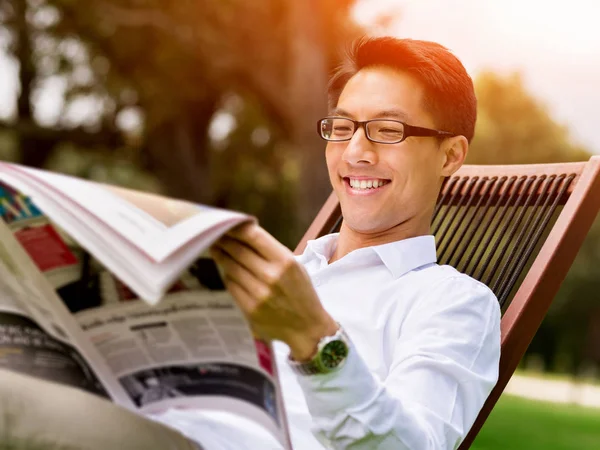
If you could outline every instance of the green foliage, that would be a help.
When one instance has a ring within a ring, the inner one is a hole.
[[[0,160],[7,161],[18,161],[18,149],[16,143],[15,137],[13,132],[6,130],[0,132]]]
[[[46,164],[47,169],[53,171],[91,180],[97,182],[117,185],[137,190],[162,194],[164,189],[159,180],[151,174],[143,170],[126,159],[120,159],[114,155],[99,151],[93,152],[89,150],[85,151],[68,144],[60,144]]]
[[[475,79],[476,93],[478,101],[478,119],[475,136],[466,162],[473,164],[504,164],[562,162],[588,160],[590,156],[588,151],[572,143],[567,128],[557,123],[552,118],[543,104],[526,90],[521,77],[518,73],[507,76],[502,76],[489,72],[484,72]]]
[[[226,207],[250,213],[260,218],[261,225],[270,230],[276,230],[278,240],[292,248],[296,245],[299,236],[304,230],[299,226],[297,218],[295,196],[298,180],[298,158],[292,146],[286,143],[269,124],[256,99],[244,98],[232,93],[219,110],[235,123],[233,130],[223,140],[212,141],[209,164],[211,168],[210,174],[216,206]]]
[[[600,281],[598,277],[598,267],[600,267],[600,219],[597,218],[586,238],[542,325],[539,335],[535,336],[528,353],[541,355],[544,361],[545,369],[577,376],[586,376],[587,371],[592,370],[591,375],[597,377],[597,370],[600,366],[600,342],[598,342],[596,331],[600,322]]]

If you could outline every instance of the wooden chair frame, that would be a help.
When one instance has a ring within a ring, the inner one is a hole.
[[[502,317],[501,326],[501,336],[502,350],[498,382],[485,403],[478,417],[461,446],[461,450],[468,449],[506,386],[548,310],[579,250],[600,208],[600,156],[593,156],[589,161],[576,163],[521,165],[465,165],[453,176],[454,182],[448,181],[443,186],[438,205],[448,200],[447,191],[454,188],[454,195],[469,196],[469,183],[456,183],[459,179],[482,180],[503,177],[569,177],[570,184],[566,184],[559,200],[563,207],[534,259]],[[341,211],[336,195],[332,193],[296,248],[297,255],[305,250],[307,241],[331,232],[341,221]],[[537,195],[541,195],[542,183],[533,187],[538,190]],[[502,188],[495,194],[500,195]]]

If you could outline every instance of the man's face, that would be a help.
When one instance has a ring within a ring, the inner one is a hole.
[[[399,144],[381,144],[368,141],[363,128],[359,128],[349,142],[327,142],[326,157],[330,179],[341,205],[345,226],[371,240],[385,242],[428,233],[431,216],[439,190],[444,162],[444,153],[435,137],[409,137]],[[333,115],[348,117],[360,121],[378,118],[394,118],[411,125],[432,128],[437,127],[424,105],[424,90],[420,83],[408,73],[384,67],[364,68],[349,80],[342,92]],[[356,182],[363,181],[377,181],[377,187],[362,189],[356,187]]]

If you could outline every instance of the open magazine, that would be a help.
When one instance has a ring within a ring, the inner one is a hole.
[[[289,439],[274,357],[270,345],[254,336],[242,314],[222,284],[214,262],[202,255],[212,243],[231,228],[253,218],[239,213],[192,204],[6,163],[0,163],[0,367],[80,388],[106,398],[141,414],[154,414],[172,408],[217,409],[251,419],[270,431],[285,448],[289,448]]]

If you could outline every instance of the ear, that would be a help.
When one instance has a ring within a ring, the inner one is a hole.
[[[467,139],[463,136],[455,136],[445,140],[442,144],[441,148],[444,153],[443,164],[441,171],[441,176],[448,177],[455,173],[463,164],[468,152],[469,146]]]

